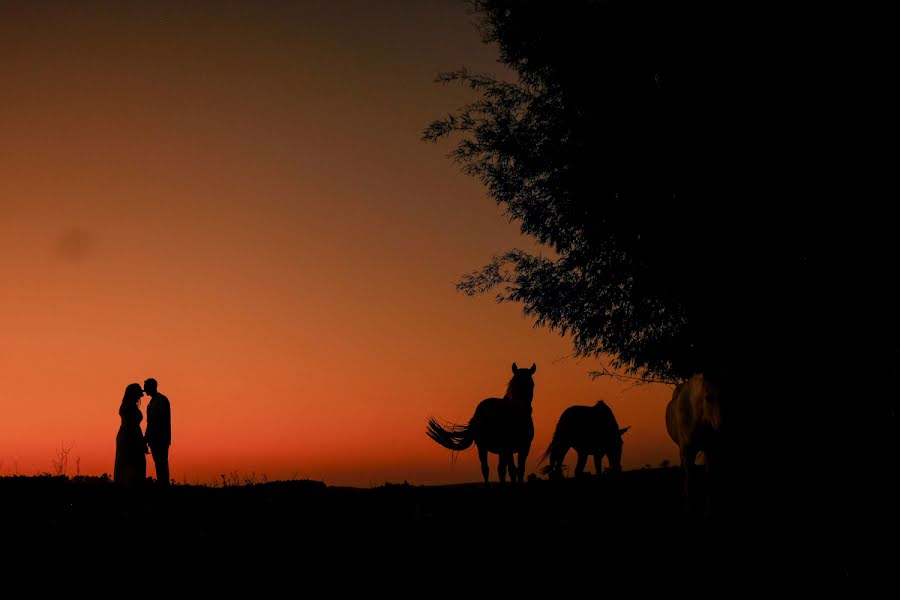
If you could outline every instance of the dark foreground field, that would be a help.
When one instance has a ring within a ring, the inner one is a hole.
[[[734,503],[719,522],[690,521],[682,516],[680,471],[670,468],[624,472],[621,476],[551,482],[539,479],[520,486],[481,485],[435,486],[388,485],[369,489],[328,487],[312,480],[219,488],[186,486],[131,492],[100,478],[0,477],[0,502],[4,522],[2,568],[9,578],[37,572],[44,574],[27,580],[37,589],[62,582],[71,594],[81,587],[98,597],[172,589],[233,595],[289,585],[295,592],[314,589],[320,583],[335,591],[352,588],[402,593],[405,585],[427,594],[466,596],[472,590],[527,585],[628,586],[636,592],[687,577],[710,584],[741,585],[788,579],[819,584],[865,578],[897,563],[872,549],[869,537],[834,499],[822,498],[819,506],[788,505],[758,512],[750,501]]]

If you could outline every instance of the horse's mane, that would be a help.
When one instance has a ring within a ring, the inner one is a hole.
[[[512,399],[513,385],[516,379],[517,375],[515,373],[508,382],[506,390],[503,399],[509,400]]]
[[[503,397],[505,399],[511,399],[513,387],[513,382],[515,379],[515,374],[508,382],[506,390]]]
[[[719,386],[718,379],[712,374],[704,372],[698,372],[679,386],[683,385],[692,381],[697,382],[694,384],[704,389],[707,389],[719,392]]]

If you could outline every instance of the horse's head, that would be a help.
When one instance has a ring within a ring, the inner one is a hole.
[[[530,407],[533,399],[534,384],[532,376],[536,370],[536,365],[534,362],[530,368],[518,368],[515,362],[512,366],[513,376],[508,385],[506,396],[517,406],[526,406]]]
[[[622,435],[628,431],[631,426],[629,426],[624,428],[616,430],[613,434],[607,449],[607,458],[609,462],[609,470],[612,472],[617,473],[621,472],[621,462],[623,442]]]

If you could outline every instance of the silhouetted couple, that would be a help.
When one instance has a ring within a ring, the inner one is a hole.
[[[114,471],[114,481],[125,484],[136,484],[145,482],[147,465],[146,454],[150,453],[154,461],[157,478],[160,485],[165,486],[169,484],[169,475],[168,454],[171,441],[171,413],[169,400],[166,396],[158,392],[156,379],[145,380],[143,390],[138,382],[127,385],[119,410],[121,423],[116,439],[116,451]],[[141,425],[143,418],[140,408],[140,402],[145,392],[151,399],[147,406],[147,416],[146,433],[142,432]]]

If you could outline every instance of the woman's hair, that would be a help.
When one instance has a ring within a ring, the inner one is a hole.
[[[140,384],[136,383],[132,383],[127,386],[122,400],[122,408],[130,404],[138,404],[143,394]]]

